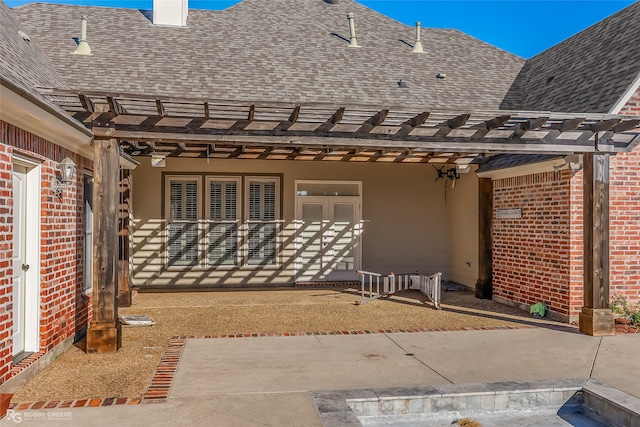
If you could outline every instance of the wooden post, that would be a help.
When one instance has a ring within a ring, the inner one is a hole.
[[[118,277],[118,294],[117,298],[119,307],[128,307],[132,305],[131,281],[130,256],[131,252],[130,229],[131,200],[130,196],[131,190],[131,176],[129,170],[123,169],[121,173],[121,178],[119,186],[120,190],[120,199],[118,231],[119,238]]]
[[[601,153],[585,153],[584,158],[583,178],[584,182],[584,210],[583,215],[584,233],[584,305],[579,316],[579,326],[581,332],[593,336],[614,335],[614,318],[608,304],[609,298],[609,154]]]
[[[476,285],[475,294],[476,298],[487,299],[492,299],[492,230],[493,208],[493,184],[491,178],[479,178],[478,186],[479,190],[479,194],[478,203],[479,207],[478,214],[479,219],[478,252],[478,279]]]
[[[118,287],[118,212],[119,190],[119,148],[117,140],[110,138],[113,134],[113,128],[94,128],[93,131],[96,138],[94,142],[94,233],[93,287],[92,317],[87,334],[87,353],[99,353],[116,352],[121,346],[121,328],[118,317],[117,295]]]

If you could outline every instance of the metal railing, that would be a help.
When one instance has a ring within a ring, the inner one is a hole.
[[[361,299],[359,304],[363,304],[372,300],[387,296],[391,296],[400,291],[411,289],[420,290],[428,299],[433,304],[436,309],[440,309],[441,287],[441,273],[437,273],[432,275],[416,274],[403,274],[397,275],[393,272],[386,277],[379,273],[358,270],[357,273],[360,277],[361,281]]]

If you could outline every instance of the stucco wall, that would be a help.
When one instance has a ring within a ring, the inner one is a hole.
[[[451,188],[451,181],[447,182],[446,194],[442,182],[440,196],[445,202],[448,230],[449,245],[448,280],[474,288],[478,277],[478,179],[474,171],[476,167],[472,165],[472,170],[465,174],[460,174],[460,179],[456,180],[455,186]]]
[[[329,162],[240,160],[167,158],[165,168],[151,168],[149,158],[138,158],[141,164],[133,173],[134,254],[134,284],[138,286],[151,285],[155,286],[176,285],[192,286],[290,284],[294,282],[295,234],[295,180],[327,180],[362,181],[362,218],[364,230],[362,238],[362,269],[386,274],[418,271],[429,272],[441,271],[448,277],[450,265],[450,218],[443,195],[443,180],[435,182],[436,170],[428,164],[380,164]],[[164,173],[176,174],[194,172],[233,174],[282,174],[282,229],[281,234],[283,262],[279,269],[242,267],[231,269],[165,268],[163,258],[163,230],[161,186]]]

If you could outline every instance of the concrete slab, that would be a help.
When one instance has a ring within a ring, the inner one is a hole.
[[[188,339],[169,397],[165,403],[15,412],[0,421],[0,425],[51,426],[53,421],[60,425],[79,426],[159,426],[194,425],[317,427],[323,425],[308,392],[322,390],[342,390],[396,387],[448,388],[449,381],[459,384],[499,382],[507,389],[513,381],[532,381],[589,377],[593,365],[593,377],[634,396],[640,397],[639,367],[640,335],[624,335],[596,338],[571,332],[540,328],[534,329],[321,336],[202,339]]]
[[[0,426],[15,426],[19,425],[33,427],[60,425],[73,427],[102,426],[138,427],[145,426],[163,427],[188,426],[206,426],[245,427],[250,426],[321,427],[323,424],[308,393],[272,393],[208,396],[204,398],[172,398],[163,403],[132,405],[121,405],[105,407],[12,412],[0,421]]]
[[[568,332],[540,328],[536,329],[473,331],[446,333],[439,332],[408,334],[390,334],[390,338],[407,352],[415,354],[415,358],[454,383],[492,382],[501,381],[535,381],[544,379],[589,377],[591,367],[599,342],[599,338]]]
[[[640,334],[626,334],[614,336],[603,337],[594,366],[592,377],[602,382],[610,385],[636,397],[640,398]]]
[[[390,386],[406,386],[428,384],[440,384],[448,382],[414,358],[409,356],[384,334],[369,335],[280,337],[266,337],[246,339],[192,339],[187,341],[170,393],[171,397],[201,396],[222,393],[245,393],[348,389]]]

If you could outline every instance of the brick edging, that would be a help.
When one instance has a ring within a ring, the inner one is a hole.
[[[434,328],[392,329],[345,331],[299,332],[269,333],[225,334],[195,336],[175,336],[170,339],[153,376],[149,386],[142,398],[131,398],[121,397],[65,400],[61,401],[45,401],[22,403],[11,403],[8,409],[21,410],[32,410],[62,408],[93,407],[108,406],[128,404],[133,405],[144,403],[161,403],[166,401],[175,377],[176,371],[186,343],[187,339],[214,339],[237,338],[274,337],[324,336],[383,334],[396,333],[476,331],[505,330],[532,329],[543,327],[555,329],[566,329],[568,325],[510,325],[508,326],[480,327]]]
[[[187,338],[183,337],[175,336],[170,339],[153,376],[149,386],[142,399],[143,403],[158,402],[164,402],[167,398],[174,379],[175,375]]]

